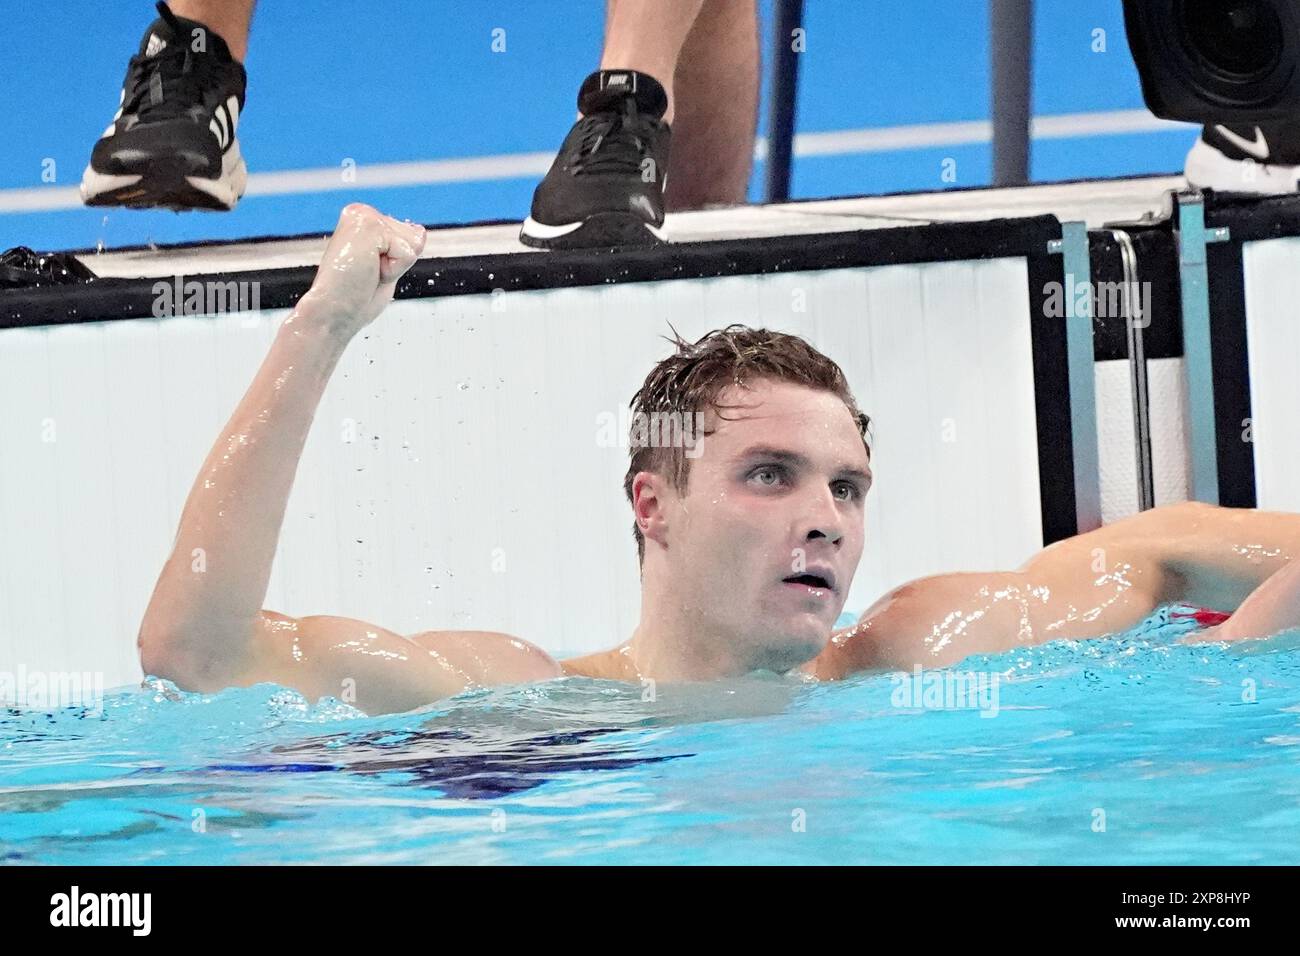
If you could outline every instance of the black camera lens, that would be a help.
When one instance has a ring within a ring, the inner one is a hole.
[[[1180,0],[1177,18],[1188,52],[1225,79],[1240,82],[1248,82],[1264,78],[1277,67],[1283,52],[1283,28],[1273,3],[1268,0]]]

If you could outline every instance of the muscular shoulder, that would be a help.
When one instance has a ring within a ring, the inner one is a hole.
[[[1064,637],[1084,638],[1123,630],[1152,610],[1152,600],[1144,590],[1130,586],[1130,577],[1095,573],[1086,563],[1072,570],[1073,556],[1051,574],[1041,566],[1031,571],[950,573],[918,579],[898,587],[871,607],[854,627],[835,633],[823,664],[813,673],[844,674],[859,670],[949,666],[974,653],[995,653]]]
[[[556,660],[535,644],[506,633],[458,630],[454,631],[428,631],[411,635],[409,640],[446,660],[477,683],[487,686],[502,684],[528,683],[563,676],[562,668]]]
[[[1028,605],[1032,597],[1028,580],[1019,572],[962,572],[921,577],[893,589],[868,609],[855,625],[834,633],[829,645],[805,671],[822,678],[835,678],[863,670],[945,666],[973,652],[996,651],[1028,641]]]

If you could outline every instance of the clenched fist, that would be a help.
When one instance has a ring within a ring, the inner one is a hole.
[[[377,317],[392,299],[397,281],[418,258],[425,241],[425,227],[409,222],[399,222],[362,203],[351,203],[343,209],[335,230],[329,241],[313,284],[301,301],[335,334],[348,340]]]

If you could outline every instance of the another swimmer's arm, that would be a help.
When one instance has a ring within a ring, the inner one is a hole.
[[[266,359],[202,466],[185,505],[172,552],[158,580],[140,628],[139,643],[145,672],[166,677],[201,675],[203,683],[227,684],[249,676],[252,650],[268,623],[262,609],[285,510],[306,437],[327,382],[353,335],[375,318],[392,298],[397,279],[416,261],[425,234],[421,226],[400,223],[355,203],[344,209],[311,289],[283,323]]]

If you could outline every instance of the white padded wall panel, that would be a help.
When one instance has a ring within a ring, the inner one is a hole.
[[[1139,508],[1139,499],[1132,408],[1130,362],[1126,359],[1095,362],[1095,373],[1102,524],[1106,525],[1137,512]]]
[[[1147,365],[1154,504],[1158,507],[1188,500],[1190,484],[1189,470],[1185,363],[1181,357],[1148,359]]]
[[[597,443],[598,415],[619,415],[653,363],[668,354],[669,321],[689,340],[734,321],[802,334],[843,366],[861,405],[875,422],[873,465],[878,480],[867,505],[867,548],[846,607],[860,612],[886,590],[911,578],[946,571],[1019,566],[1042,544],[1025,263],[1009,259],[618,285],[401,301],[358,337],[338,364],[308,438],[288,507],[265,605],[288,614],[344,614],[407,633],[436,628],[503,629],[563,654],[590,651],[625,640],[639,620],[639,592],[630,511],[621,491],[628,450]],[[0,487],[0,667],[103,671],[107,687],[139,679],[134,637],[199,467],[261,364],[285,312],[18,329],[0,333],[0,380],[5,402]],[[46,418],[56,424],[55,441],[40,440]]]
[[[1133,417],[1129,361],[1123,359],[1096,362],[1099,449],[1103,524],[1110,524],[1140,511],[1136,441],[1136,423]],[[1188,499],[1188,468],[1184,363],[1182,357],[1147,359],[1147,383],[1154,505],[1158,507]]]
[[[1243,258],[1251,409],[1257,507],[1269,510],[1300,511],[1300,432],[1300,298],[1300,238],[1290,238],[1244,243]]]

